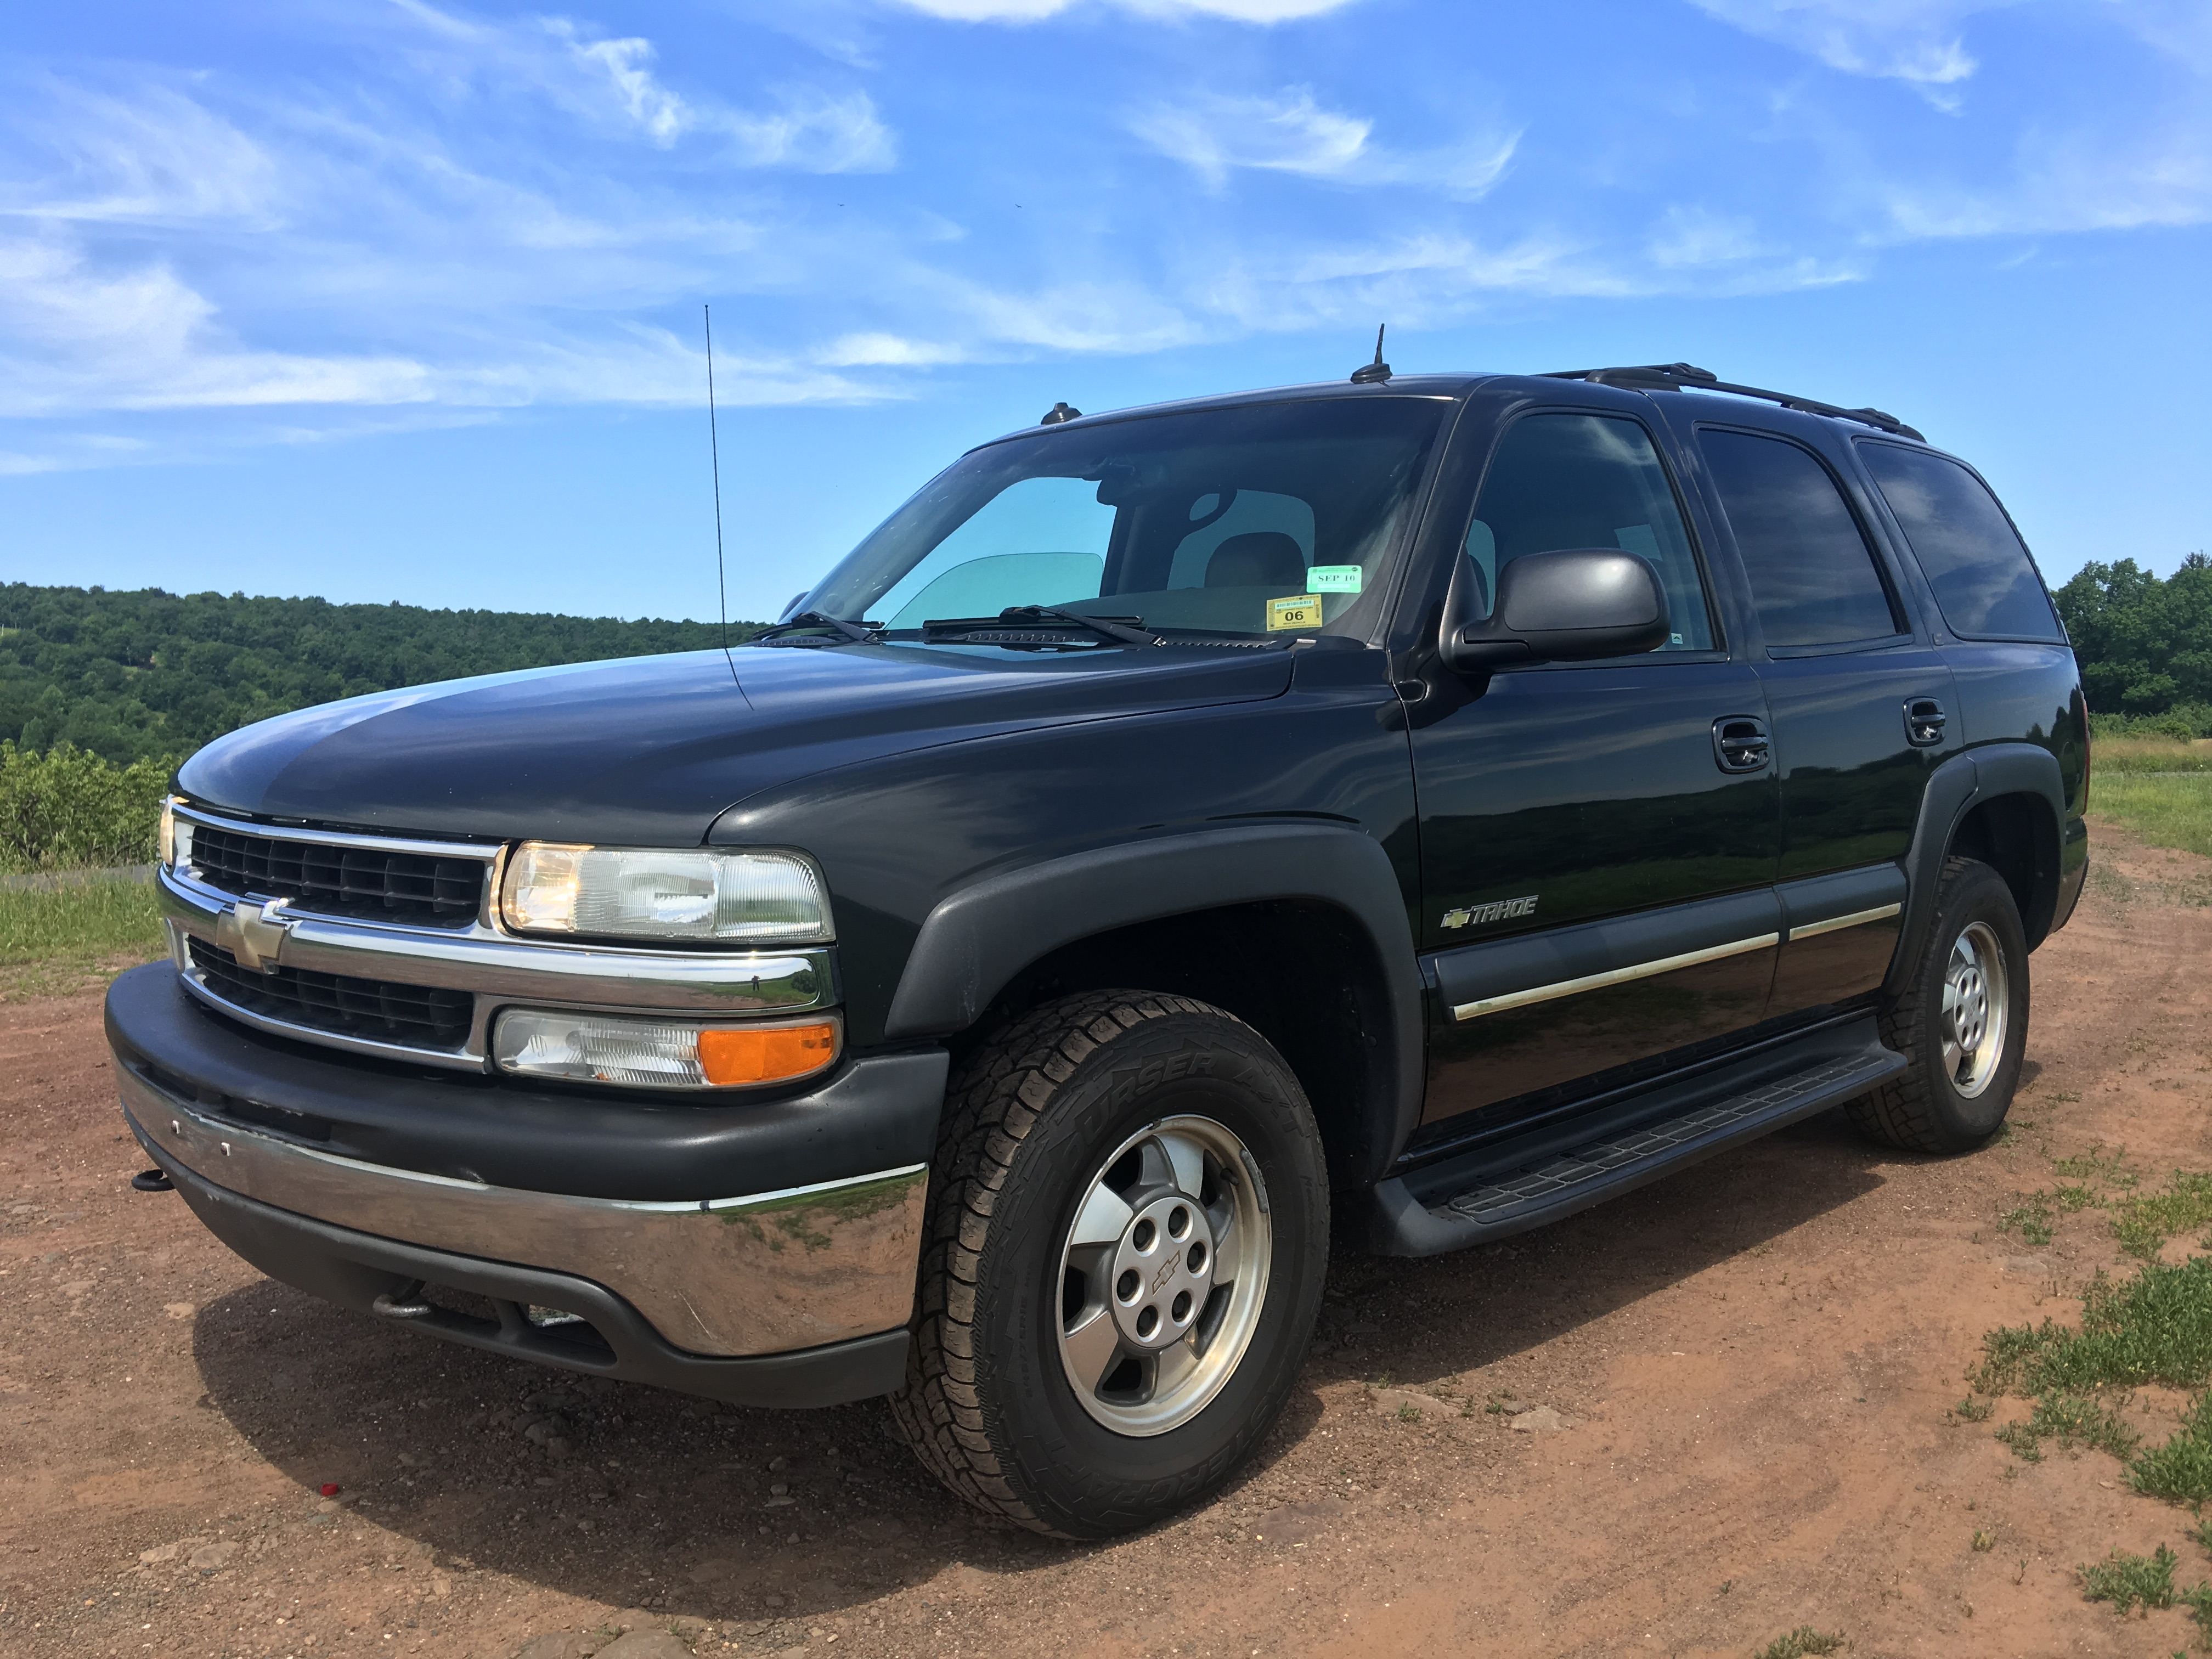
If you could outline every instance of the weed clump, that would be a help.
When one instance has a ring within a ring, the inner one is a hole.
[[[2154,1261],[2166,1242],[2176,1234],[2197,1230],[2212,1223],[2212,1174],[2176,1171],[2163,1193],[2131,1196],[2118,1206],[2112,1222],[2115,1237],[2128,1253],[2147,1261]]]
[[[2162,1543],[2149,1558],[2115,1549],[2102,1563],[2077,1565],[2086,1601],[2110,1602],[2123,1616],[2138,1604],[2150,1609],[2173,1607],[2179,1595],[2172,1579],[2179,1558]]]
[[[1972,1377],[1980,1393],[2031,1395],[2092,1389],[2101,1386],[2158,1383],[2178,1388],[2201,1388],[2212,1380],[2212,1257],[2197,1257],[2175,1267],[2151,1261],[2135,1279],[2119,1284],[2100,1271],[2082,1291],[2083,1316],[2079,1330],[2069,1330],[2047,1319],[2037,1327],[2001,1328],[1985,1336],[1984,1363]]]
[[[2148,1450],[2130,1463],[2129,1472],[2131,1485],[2147,1495],[2192,1504],[2212,1501],[2212,1395],[2201,1396],[2185,1416],[2177,1432],[2163,1444]]]
[[[1808,1626],[1802,1626],[1777,1638],[1755,1655],[1755,1659],[1814,1659],[1836,1653],[1846,1644],[1841,1632],[1822,1632]]]

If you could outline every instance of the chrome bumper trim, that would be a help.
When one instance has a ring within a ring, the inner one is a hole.
[[[156,1160],[175,1162],[216,1186],[288,1212],[399,1242],[580,1276],[624,1298],[675,1347],[716,1357],[756,1355],[809,1348],[903,1325],[912,1310],[927,1182],[926,1164],[773,1193],[680,1202],[632,1202],[530,1192],[375,1165],[305,1147],[243,1125],[222,1122],[120,1065],[116,1068],[126,1118]]]

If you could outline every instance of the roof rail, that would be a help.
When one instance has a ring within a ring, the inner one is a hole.
[[[1620,367],[1547,373],[1544,378],[1573,379],[1636,390],[1698,390],[1728,393],[1769,401],[1798,411],[1849,420],[1925,442],[1923,434],[1886,412],[1872,408],[1847,409],[1786,393],[1720,381],[1711,372],[1681,362],[1669,364]]]

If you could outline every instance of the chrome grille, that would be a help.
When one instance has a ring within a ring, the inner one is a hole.
[[[264,974],[241,967],[231,953],[196,937],[189,939],[190,958],[206,990],[224,1002],[262,1018],[362,1040],[426,1048],[459,1051],[466,1044],[473,1020],[474,999],[471,992],[331,975],[279,966]]]
[[[435,856],[365,845],[274,837],[196,822],[191,842],[191,871],[204,884],[235,895],[292,900],[301,908],[330,915],[465,927],[481,913],[487,866],[481,858]]]

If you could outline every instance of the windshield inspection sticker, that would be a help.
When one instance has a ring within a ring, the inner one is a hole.
[[[1268,600],[1266,605],[1266,628],[1269,632],[1321,627],[1323,623],[1322,598],[1316,593]]]
[[[1315,593],[1358,593],[1361,590],[1363,567],[1353,564],[1308,567],[1307,572],[1309,590]]]

